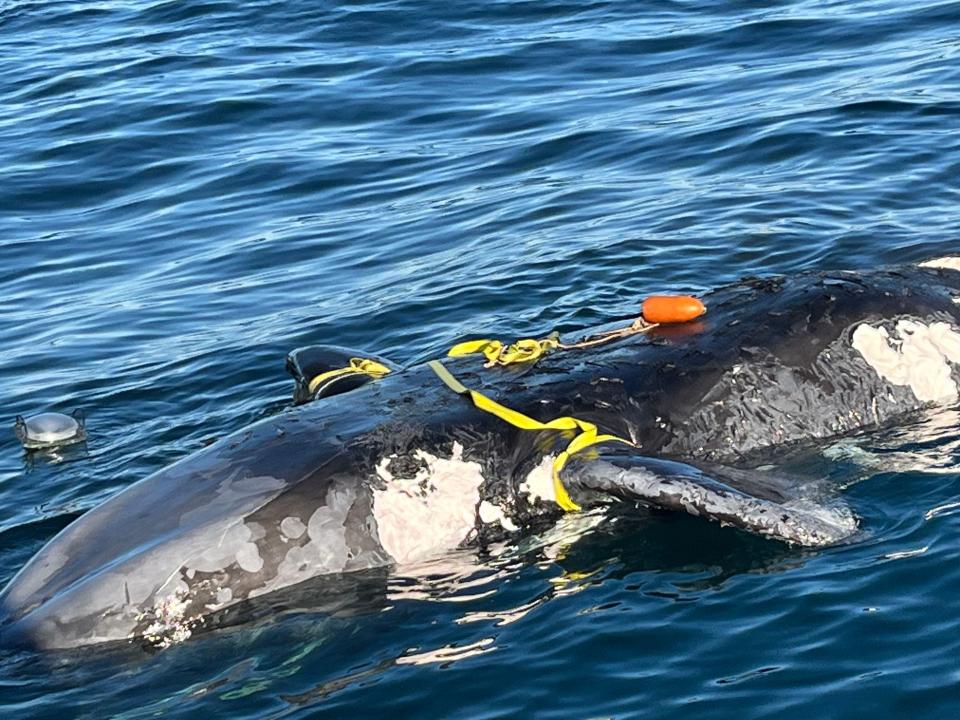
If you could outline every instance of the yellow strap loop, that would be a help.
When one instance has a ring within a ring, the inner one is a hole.
[[[355,374],[363,374],[378,379],[390,373],[390,369],[382,364],[369,359],[355,357],[350,359],[348,366],[327,371],[316,376],[311,380],[308,386],[309,395],[313,395],[320,386],[330,380],[343,376]]]
[[[610,434],[600,434],[595,424],[569,416],[560,417],[545,423],[536,420],[500,404],[476,391],[471,390],[458,381],[441,362],[434,360],[427,363],[431,368],[448,387],[459,394],[468,396],[477,408],[489,413],[514,426],[524,430],[540,430],[579,431],[565,450],[554,459],[552,475],[556,501],[565,511],[578,511],[582,509],[570,497],[560,478],[560,473],[571,457],[586,448],[604,442],[615,441],[634,446],[632,442]]]
[[[500,341],[487,339],[481,340],[467,341],[453,346],[448,352],[448,356],[455,357],[473,354],[483,354],[487,360],[486,367],[501,366],[535,361],[551,350],[560,347],[559,341],[554,336],[540,340],[532,339],[521,339],[506,347]]]

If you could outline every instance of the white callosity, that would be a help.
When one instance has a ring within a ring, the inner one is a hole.
[[[428,559],[460,545],[474,529],[481,488],[484,480],[479,463],[462,460],[463,447],[454,442],[451,458],[443,459],[421,450],[414,455],[426,465],[412,478],[394,478],[388,469],[390,458],[384,458],[377,467],[377,473],[385,482],[385,488],[374,490],[373,512],[377,525],[380,543],[386,552],[400,565]]]
[[[163,599],[156,601],[154,607],[138,616],[138,620],[150,622],[141,632],[143,639],[158,648],[165,648],[188,639],[199,622],[197,618],[188,617],[187,612],[189,605],[188,595],[182,590],[171,594]]]
[[[852,335],[852,345],[881,377],[895,385],[909,387],[921,402],[945,402],[958,399],[958,387],[952,376],[951,363],[960,363],[960,332],[944,321],[927,324],[909,320],[902,320],[897,323],[894,337],[883,327],[874,327],[865,323],[858,326]]]

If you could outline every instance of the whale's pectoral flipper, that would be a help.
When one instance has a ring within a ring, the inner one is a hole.
[[[685,463],[637,456],[605,455],[597,458],[572,461],[563,472],[564,482],[575,496],[580,492],[599,493],[604,496],[639,502],[655,508],[683,511],[762,535],[802,546],[823,546],[836,543],[853,534],[857,527],[856,519],[847,507],[840,505],[824,505],[792,493],[788,495],[768,473],[727,468],[711,468],[709,473]]]
[[[396,364],[382,357],[365,352],[331,345],[304,346],[292,351],[286,357],[286,370],[295,380],[294,403],[298,405],[352,390],[399,368]]]

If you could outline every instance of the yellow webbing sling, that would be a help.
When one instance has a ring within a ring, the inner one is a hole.
[[[634,446],[632,442],[610,434],[600,434],[595,424],[569,416],[560,417],[544,423],[502,405],[476,391],[471,390],[458,381],[441,362],[434,360],[427,363],[446,385],[455,392],[469,398],[478,409],[487,412],[512,425],[524,430],[537,430],[579,431],[564,451],[555,458],[552,471],[553,485],[557,503],[566,511],[577,511],[581,509],[570,497],[560,478],[560,473],[570,457],[589,447],[603,442],[614,441]]]
[[[486,339],[462,342],[450,348],[447,356],[455,357],[473,354],[483,354],[487,360],[485,367],[491,367],[498,365],[505,366],[520,363],[532,362],[537,360],[549,351],[561,347],[559,342],[554,336],[539,340],[533,339],[521,339],[505,347],[501,341]]]
[[[327,371],[318,375],[311,380],[308,386],[308,391],[311,397],[323,383],[335,378],[346,375],[357,374],[367,375],[375,379],[380,378],[390,373],[390,369],[382,364],[369,359],[355,357],[350,359],[348,366]]]

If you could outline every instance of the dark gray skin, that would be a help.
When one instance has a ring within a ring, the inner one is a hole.
[[[57,649],[132,638],[161,646],[215,624],[239,604],[317,576],[393,566],[373,513],[374,491],[385,483],[375,468],[388,457],[393,477],[412,477],[422,467],[415,450],[449,458],[454,442],[463,447],[463,460],[478,463],[484,479],[479,496],[503,508],[522,534],[541,528],[563,513],[553,502],[532,502],[518,490],[521,482],[546,454],[554,454],[568,443],[556,433],[521,431],[480,410],[442,384],[430,368],[419,364],[349,391],[297,407],[240,431],[127,488],[67,527],[30,561],[0,595],[0,643]],[[806,273],[790,278],[748,279],[705,296],[708,314],[697,323],[654,331],[590,349],[556,352],[525,368],[484,369],[478,356],[444,361],[462,383],[541,421],[571,414],[636,443],[636,449],[608,444],[599,458],[573,460],[562,476],[571,495],[582,505],[622,500],[689,512],[793,543],[816,546],[837,542],[853,530],[848,516],[815,512],[791,494],[789,484],[744,469],[763,462],[772,449],[838,437],[870,426],[887,424],[926,405],[909,388],[885,381],[851,345],[851,334],[861,322],[893,328],[899,319],[947,323],[960,330],[960,271],[907,267],[866,273]],[[480,544],[512,534],[478,520],[463,544]],[[953,382],[960,383],[960,366],[951,366]]]

